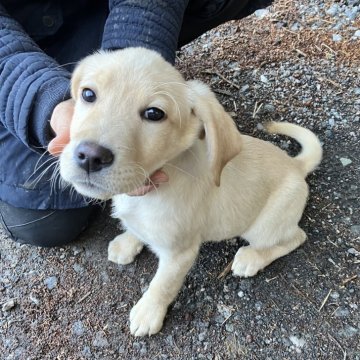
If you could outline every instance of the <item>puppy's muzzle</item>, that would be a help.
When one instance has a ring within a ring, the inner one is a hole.
[[[93,142],[85,141],[82,142],[76,147],[74,155],[77,165],[86,171],[88,174],[92,172],[97,172],[103,169],[103,168],[111,166],[114,160],[114,155],[111,150]]]

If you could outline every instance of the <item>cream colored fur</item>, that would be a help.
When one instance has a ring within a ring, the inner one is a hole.
[[[168,306],[174,300],[198,254],[201,244],[206,241],[216,241],[241,236],[249,242],[249,246],[241,247],[234,258],[232,269],[234,275],[244,277],[253,276],[276,259],[289,253],[305,241],[306,235],[298,225],[303,212],[309,190],[304,179],[320,162],[322,154],[320,143],[313,133],[296,125],[285,123],[272,123],[267,127],[271,132],[289,135],[299,141],[303,149],[299,156],[291,158],[286,153],[270,143],[239,133],[233,122],[207,86],[197,81],[185,81],[177,70],[152,51],[138,48],[93,55],[80,62],[73,76],[72,91],[76,106],[71,132],[71,140],[61,156],[61,175],[81,193],[99,199],[113,198],[114,216],[120,219],[127,230],[109,243],[108,259],[121,265],[132,262],[145,243],[159,258],[158,269],[148,289],[130,312],[130,330],[136,336],[156,334],[161,328]],[[114,164],[97,172],[88,174],[74,162],[74,149],[83,140],[93,141],[112,150],[115,155]],[[143,196],[129,196],[125,194],[142,185],[150,175],[160,168],[169,175],[169,182],[161,185],[158,189]],[[164,121],[152,122],[140,118],[141,110],[155,106],[162,109],[168,116]],[[82,88],[91,88],[97,93],[97,100],[93,103],[85,103],[80,96]],[[205,128],[205,138],[201,136]]]

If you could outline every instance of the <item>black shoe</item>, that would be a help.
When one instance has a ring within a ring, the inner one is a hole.
[[[46,247],[62,246],[76,239],[81,232],[87,227],[93,215],[99,208],[98,206],[90,206],[82,208],[59,210],[34,210],[14,207],[4,202],[0,201],[0,220],[7,234],[15,241],[24,244]]]

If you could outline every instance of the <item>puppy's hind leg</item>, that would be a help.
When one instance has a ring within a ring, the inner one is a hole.
[[[234,275],[245,277],[253,276],[276,259],[285,255],[292,251],[303,243],[306,239],[306,235],[302,229],[297,225],[302,215],[306,202],[308,191],[307,185],[305,181],[297,177],[290,177],[283,180],[277,191],[270,196],[267,203],[252,226],[242,235],[251,245],[240,248],[235,256],[232,268]]]
[[[130,263],[134,261],[135,256],[140,253],[143,247],[143,243],[139,240],[133,235],[127,231],[126,232],[118,236],[113,240],[109,243],[108,250],[108,260],[109,260],[118,264],[125,265]]]
[[[265,248],[259,248],[251,246],[251,245],[240,248],[236,254],[232,266],[232,270],[234,275],[242,277],[250,277],[255,275],[275,260],[288,254],[302,244],[306,239],[306,234],[299,226],[292,238],[271,247]]]

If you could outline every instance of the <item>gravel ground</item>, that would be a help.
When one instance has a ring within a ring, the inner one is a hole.
[[[261,123],[270,119],[291,121],[306,126],[319,135],[324,147],[324,159],[319,169],[307,178],[312,192],[301,223],[308,236],[306,244],[291,254],[275,262],[255,278],[239,279],[223,272],[242,243],[241,239],[232,239],[220,244],[205,244],[177,299],[170,309],[161,333],[149,338],[133,338],[128,331],[128,316],[131,307],[139,298],[153,276],[157,263],[155,256],[145,249],[131,266],[119,266],[106,261],[107,243],[119,233],[119,226],[106,209],[77,242],[64,248],[44,249],[18,245],[9,240],[0,227],[0,305],[0,359],[15,359],[360,359],[360,299],[359,290],[360,268],[360,187],[359,183],[360,127],[360,2],[355,0],[341,1],[302,0],[298,1],[278,0],[272,7],[241,21],[231,22],[212,31],[186,47],[179,53],[178,66],[187,78],[199,78],[210,84],[243,133],[270,140],[293,154],[298,150],[298,145],[285,138],[269,136],[262,132]]]

